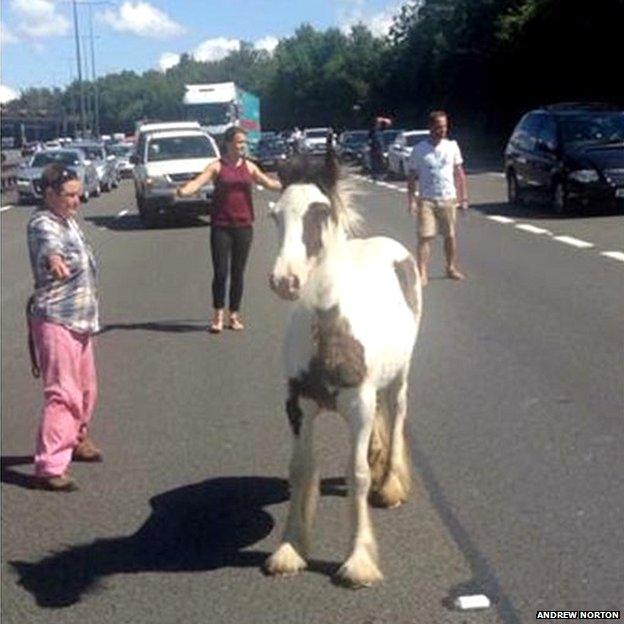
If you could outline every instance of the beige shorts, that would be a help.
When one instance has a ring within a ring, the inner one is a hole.
[[[418,201],[417,218],[417,234],[420,239],[435,237],[438,232],[444,237],[455,237],[455,227],[457,216],[457,199],[443,199],[437,200],[421,199]]]

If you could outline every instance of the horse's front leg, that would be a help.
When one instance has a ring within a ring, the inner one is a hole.
[[[290,466],[290,481],[291,495],[287,523],[281,543],[272,555],[265,561],[265,569],[270,575],[287,575],[294,574],[305,568],[311,542],[313,524],[319,495],[319,477],[314,456],[313,433],[314,420],[318,410],[317,404],[309,400],[291,396],[286,406],[293,434],[293,449]]]
[[[370,586],[384,578],[378,567],[378,557],[377,546],[371,521],[368,503],[368,495],[371,482],[371,477],[368,459],[368,449],[376,407],[376,390],[369,386],[363,386],[355,390],[343,391],[339,397],[338,407],[349,423],[351,439],[351,454],[348,472],[350,510],[351,514],[351,552],[337,573],[337,581],[354,588]]]

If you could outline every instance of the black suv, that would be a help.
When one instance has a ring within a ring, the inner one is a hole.
[[[558,104],[541,108],[525,114],[514,130],[505,150],[505,169],[509,203],[520,204],[526,199],[532,198],[549,202],[558,214],[563,214],[572,209],[594,204],[620,208],[624,207],[624,111],[607,105],[597,104]]]

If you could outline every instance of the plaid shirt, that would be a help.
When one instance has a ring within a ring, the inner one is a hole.
[[[67,219],[59,216],[47,209],[39,209],[34,212],[29,221],[27,230],[29,253],[35,284],[35,291],[29,307],[29,316],[43,318],[63,325],[72,330],[82,333],[96,333],[99,329],[99,322],[96,283],[96,264],[92,250],[79,226],[73,218]],[[70,272],[70,277],[60,280],[55,278],[50,274],[47,263],[48,258],[55,254],[61,255]]]

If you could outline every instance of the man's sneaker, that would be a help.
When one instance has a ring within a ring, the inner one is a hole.
[[[90,462],[101,462],[103,458],[101,450],[97,448],[90,438],[86,438],[76,446],[73,452],[73,461]]]
[[[36,483],[38,488],[50,491],[61,492],[69,492],[78,490],[78,487],[75,481],[66,474],[58,476],[52,476],[36,477]]]

